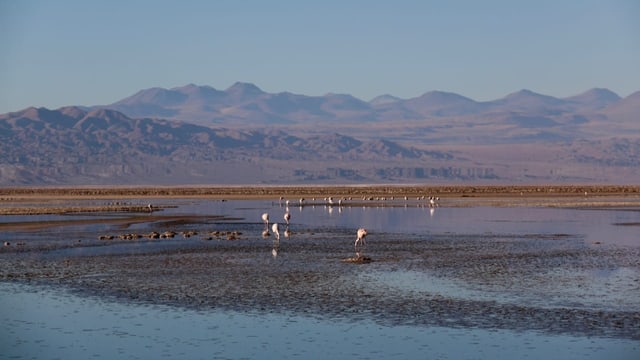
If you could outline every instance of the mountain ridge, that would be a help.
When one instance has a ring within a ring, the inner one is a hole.
[[[94,106],[90,108],[112,108],[133,117],[152,117],[172,119],[207,125],[242,126],[303,125],[314,122],[318,125],[331,127],[338,123],[376,123],[403,120],[419,120],[432,118],[475,117],[496,114],[512,114],[536,116],[566,116],[571,113],[594,117],[601,115],[624,119],[629,118],[629,110],[625,107],[606,113],[606,109],[626,100],[612,91],[604,88],[594,88],[570,97],[558,98],[524,89],[508,94],[501,98],[488,101],[477,101],[456,93],[440,91],[429,91],[415,97],[403,99],[390,95],[380,95],[367,102],[351,95],[330,93],[320,96],[310,96],[288,92],[268,93],[251,83],[236,82],[224,90],[193,84],[166,89],[156,87],[142,90],[111,104]]]
[[[451,92],[429,91],[413,98],[403,99],[388,95],[365,101],[348,94],[302,95],[289,92],[269,93],[250,83],[237,82],[224,90],[192,84],[166,89],[158,87],[141,90],[109,106],[68,106],[53,110],[33,107],[0,115],[0,186],[56,184],[135,184],[274,183],[409,182],[601,182],[640,181],[640,164],[636,157],[640,152],[640,91],[623,98],[608,89],[594,88],[573,96],[557,98],[523,89],[492,101],[477,101]]]
[[[32,107],[22,111],[0,115],[0,152],[4,155],[0,162],[0,185],[30,184],[35,183],[54,184],[82,182],[97,183],[149,183],[150,179],[163,183],[237,182],[241,179],[271,182],[283,177],[308,176],[327,176],[313,164],[320,163],[332,170],[336,160],[345,161],[344,165],[372,162],[386,162],[391,155],[396,160],[423,161],[435,158],[453,158],[445,152],[429,152],[387,140],[380,147],[380,140],[359,140],[350,136],[339,134],[304,137],[289,134],[281,130],[262,130],[254,129],[238,130],[208,127],[179,121],[147,118],[129,118],[125,114],[109,109],[84,110],[78,107],[67,107],[56,110]],[[219,172],[220,167],[236,169],[240,173]]]

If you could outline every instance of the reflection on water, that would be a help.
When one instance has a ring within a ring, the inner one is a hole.
[[[640,224],[640,213],[637,209],[615,210],[540,208],[514,207],[429,207],[420,203],[409,206],[345,206],[311,205],[308,200],[304,206],[294,205],[285,208],[276,201],[258,201],[252,200],[238,201],[163,199],[154,201],[157,206],[167,208],[153,214],[162,216],[179,215],[209,216],[220,215],[236,218],[235,222],[260,223],[262,212],[269,212],[271,222],[284,223],[283,215],[288,212],[292,215],[291,226],[334,227],[353,229],[364,227],[371,231],[380,232],[429,233],[481,234],[485,233],[544,234],[573,234],[583,236],[588,243],[598,243],[640,247],[640,233],[637,226],[620,226],[619,224]],[[32,222],[111,219],[125,216],[122,214],[95,214],[23,216],[0,216],[0,223],[28,221]],[[88,232],[107,231],[110,226],[103,224],[76,225],[63,228],[49,227],[45,232],[46,237],[61,233],[67,235],[86,236]],[[147,230],[153,223],[135,222],[122,229]],[[3,236],[9,239],[16,236],[16,232],[8,231]],[[35,231],[29,235],[35,237],[40,233]],[[134,203],[142,201],[133,199]]]
[[[438,296],[456,299],[467,299],[477,301],[494,301],[502,304],[523,305],[539,308],[564,308],[627,311],[636,311],[640,309],[640,273],[637,269],[621,268],[615,270],[553,269],[541,270],[540,278],[545,279],[498,289],[487,286],[477,286],[459,279],[436,276],[427,272],[409,271],[379,271],[362,274],[359,281],[367,283],[370,288],[388,287],[395,288],[399,292],[409,291],[426,296]]]
[[[340,267],[340,257],[353,254],[356,230],[361,227],[368,229],[366,254],[376,260],[370,265],[356,265],[353,274],[359,289],[368,295],[383,291],[409,299],[444,299],[516,305],[534,308],[561,308],[599,312],[617,311],[631,313],[640,312],[640,271],[634,264],[622,264],[588,251],[609,248],[638,249],[640,245],[638,226],[615,225],[640,223],[639,210],[589,210],[544,208],[432,207],[414,203],[407,206],[362,206],[289,203],[288,208],[277,201],[161,200],[154,201],[154,206],[166,206],[147,221],[60,223],[48,228],[3,231],[3,240],[24,243],[25,248],[43,246],[39,258],[85,256],[101,254],[146,254],[153,252],[195,249],[209,249],[226,244],[264,249],[251,253],[231,253],[225,260],[230,265],[257,266],[263,263],[263,255],[279,267],[299,263],[319,267],[330,261],[329,267]],[[430,326],[401,326],[366,318],[329,320],[316,313],[307,317],[281,313],[266,314],[216,309],[198,312],[170,306],[147,306],[72,295],[59,289],[0,283],[0,349],[10,349],[4,356],[8,358],[52,357],[143,358],[171,357],[208,358],[302,357],[343,358],[429,357],[440,358],[524,358],[549,358],[631,358],[639,353],[639,341],[504,330]],[[240,230],[243,241],[203,241],[203,237],[105,242],[97,239],[100,234],[193,230],[206,234],[213,230]],[[101,220],[128,215],[94,214],[31,216],[27,221]],[[476,250],[487,252],[487,260],[474,258],[472,264],[455,258],[459,254],[469,257]],[[267,211],[283,238],[276,237],[272,223],[266,230],[260,215]],[[0,264],[11,256],[23,256],[23,252],[0,252]],[[23,221],[16,217],[0,216],[0,223]],[[285,225],[285,212],[291,213],[290,226]],[[446,253],[448,264],[437,256]],[[140,284],[148,285],[148,279],[140,278]],[[382,259],[383,250],[392,257]]]
[[[98,359],[131,358],[327,358],[345,359],[384,358],[518,359],[523,358],[544,359],[631,359],[638,355],[640,347],[639,341],[602,338],[575,337],[558,335],[550,336],[532,332],[514,332],[501,330],[458,329],[442,327],[385,326],[368,321],[330,321],[309,317],[269,314],[186,310],[163,306],[124,304],[88,297],[78,297],[60,290],[34,286],[0,283],[0,346],[3,350],[3,358],[21,359],[38,358],[94,358]]]
[[[629,224],[640,223],[640,212],[636,208],[627,210],[539,208],[515,207],[432,207],[419,205],[405,206],[337,206],[318,205],[299,207],[299,213],[295,213],[293,223],[311,226],[332,226],[350,228],[364,227],[377,232],[438,233],[472,234],[493,233],[536,234],[576,234],[584,237],[586,241],[640,247],[640,237],[637,226],[620,226],[615,224]],[[277,215],[286,210],[268,202],[252,204],[256,207]]]

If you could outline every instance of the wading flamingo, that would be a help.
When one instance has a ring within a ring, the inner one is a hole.
[[[265,226],[265,227],[268,231],[269,220],[269,216],[268,213],[263,213],[261,217],[263,222],[264,222]]]
[[[291,216],[289,212],[285,212],[284,217],[284,219],[287,225],[288,226],[290,222]]]
[[[274,234],[276,238],[276,241],[279,241],[279,228],[278,223],[273,223],[272,227],[272,231]]]
[[[359,242],[363,245],[365,245],[365,238],[367,234],[367,230],[363,228],[361,228],[357,230],[357,237],[355,241],[354,247],[356,248],[356,252],[357,250],[357,246]]]

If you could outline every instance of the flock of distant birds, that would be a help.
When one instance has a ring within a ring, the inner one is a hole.
[[[354,244],[354,249],[356,253],[356,260],[362,260],[361,247],[366,246],[365,241],[368,231],[362,227],[357,229],[356,234],[356,238]],[[281,196],[278,203],[286,206],[283,218],[286,224],[286,229],[284,233],[285,237],[290,237],[290,232],[289,227],[291,219],[291,214],[289,208],[290,204],[290,200],[286,200]],[[274,245],[272,252],[273,257],[277,256],[280,238],[280,228],[279,223],[275,222],[271,224],[271,230],[275,236]],[[337,206],[342,207],[346,201],[352,201],[352,198],[340,198],[336,200],[332,197],[324,198],[324,204],[330,207]],[[269,213],[264,212],[261,217],[265,227],[262,233],[263,237],[270,237],[269,228],[270,220]],[[435,208],[439,206],[440,197],[428,196],[428,206],[430,207],[432,216]],[[386,201],[387,197],[363,197],[362,201]],[[305,205],[305,198],[300,198],[297,205],[301,207]],[[417,197],[417,201],[423,201],[427,198],[425,196]],[[316,204],[316,199],[312,198],[312,203]],[[403,200],[408,201],[408,197],[405,196]],[[395,200],[392,196],[389,200]]]
[[[133,240],[145,237],[151,239],[172,238],[179,234],[171,230],[161,233],[154,231],[144,235],[135,233],[115,235],[103,235],[99,236],[99,240],[112,240],[118,238],[124,240]],[[280,237],[280,225],[276,222],[272,223],[270,228],[269,228],[270,220],[269,213],[264,212],[261,216],[262,221],[265,226],[261,236],[266,237],[270,236],[269,229],[273,232],[275,239],[272,254],[275,258],[278,254]],[[368,231],[363,227],[357,229],[354,247],[357,255],[355,259],[360,260],[364,259],[361,254],[362,247],[366,246],[365,241]],[[290,200],[286,200],[281,196],[278,204],[286,206],[283,218],[286,225],[283,235],[287,238],[292,234],[289,227],[291,221]],[[228,240],[237,240],[242,233],[238,231],[214,231],[209,233],[208,241],[225,235]],[[331,209],[335,206],[341,207],[345,205],[347,201],[351,202],[354,199],[350,197],[347,198],[343,197],[336,200],[332,197],[326,197],[322,203]],[[439,206],[439,197],[431,196],[427,198],[423,195],[415,199],[421,202],[426,200],[432,215],[434,209]],[[363,197],[361,201],[377,201],[396,200],[392,197],[388,198],[384,197]],[[193,230],[182,231],[181,235],[186,238],[197,235],[199,233]],[[145,210],[152,212],[160,209],[148,203]],[[298,206],[302,206],[306,205],[304,197],[298,200]],[[310,203],[314,206],[317,202],[314,197]],[[6,240],[3,244],[6,247],[12,244]],[[405,196],[403,200],[408,201],[408,197]]]
[[[340,197],[339,199],[335,199],[331,196],[329,197],[325,197],[320,203],[331,207],[334,206],[343,206],[347,204],[347,201],[351,202],[355,200],[351,197]],[[429,196],[428,198],[424,196],[419,196],[415,199],[420,202],[427,200],[429,207],[435,207],[439,206],[440,198],[435,196]],[[380,197],[366,196],[361,199],[363,202],[374,201],[383,202],[389,200],[396,200],[395,197]],[[284,205],[288,209],[291,204],[291,201],[285,199],[281,196],[279,199],[280,206]],[[306,199],[301,197],[298,201],[298,206],[303,206],[307,204]],[[316,198],[311,198],[311,205],[319,204]],[[405,195],[404,200],[405,202],[409,201],[409,197]]]
[[[365,238],[367,235],[367,230],[364,228],[360,228],[357,230],[355,243],[354,246],[357,253],[358,250],[358,244],[365,245]],[[265,225],[265,229],[263,232],[263,237],[269,236],[269,223],[270,219],[268,213],[263,213],[261,217],[263,222]],[[289,226],[291,218],[291,214],[287,207],[283,217],[286,223],[285,237],[289,237]],[[276,241],[280,241],[279,224],[277,223],[272,223],[271,229],[274,234]],[[274,255],[277,255],[277,251],[276,249]]]

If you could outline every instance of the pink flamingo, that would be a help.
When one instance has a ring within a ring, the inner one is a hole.
[[[367,230],[363,228],[361,228],[357,230],[357,238],[356,238],[354,246],[356,249],[357,251],[357,246],[360,241],[362,245],[365,245],[365,238],[367,234]]]

